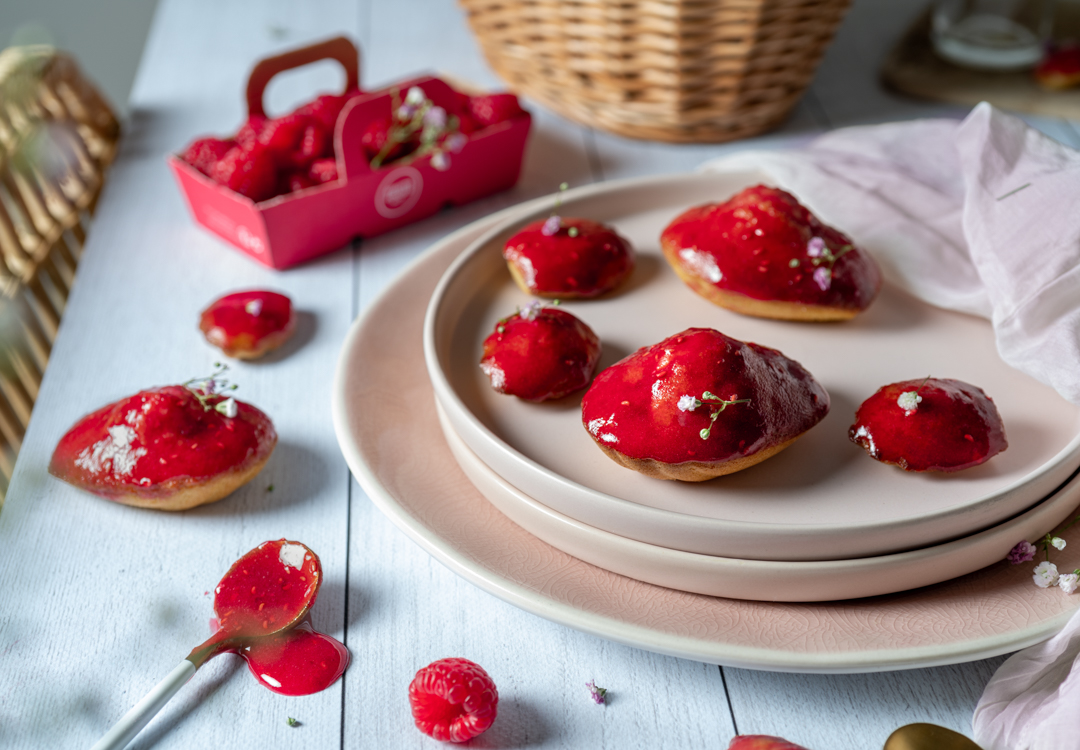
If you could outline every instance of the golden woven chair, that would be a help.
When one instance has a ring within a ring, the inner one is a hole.
[[[98,91],[83,77],[73,59],[47,46],[11,47],[0,53],[0,499],[2,503],[51,351],[85,239],[87,222],[102,188],[105,171],[115,156],[120,130],[118,120]]]

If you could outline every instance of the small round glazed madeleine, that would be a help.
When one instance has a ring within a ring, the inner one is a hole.
[[[295,330],[295,315],[289,296],[265,290],[249,290],[230,294],[217,299],[202,312],[200,318],[200,329],[210,343],[219,348],[228,356],[239,359],[256,359],[279,347],[289,339]]]
[[[599,361],[601,346],[597,335],[577,317],[556,307],[547,307],[538,302],[534,302],[497,323],[494,331],[485,339],[480,367],[496,391],[534,402],[560,398],[588,385]]]
[[[1003,422],[994,402],[978,387],[959,380],[927,378],[885,385],[859,406],[854,423],[849,429],[849,438],[877,460],[913,472],[935,471],[953,472],[979,465],[1007,448]]]
[[[846,320],[869,307],[881,287],[881,273],[875,261],[840,232],[823,224],[788,192],[760,185],[747,188],[726,202],[693,207],[673,220],[660,235],[664,256],[680,278],[694,291],[713,303],[742,314],[775,319],[814,321]]]
[[[617,463],[655,478],[702,481],[747,468],[779,452],[825,417],[829,408],[829,395],[803,366],[776,350],[731,338],[713,329],[692,328],[638,351],[598,374],[582,401],[582,422],[598,446]]]
[[[80,419],[60,440],[52,456],[48,472],[74,486],[121,504],[163,510],[183,510],[224,498],[258,474],[272,453],[278,437],[268,416],[255,407],[215,391],[214,387],[173,385],[143,391],[106,406]]]
[[[548,298],[592,298],[615,289],[629,277],[634,267],[634,256],[629,242],[606,225],[586,219],[556,216],[527,225],[508,240],[503,249],[503,256],[517,285],[528,294]]]

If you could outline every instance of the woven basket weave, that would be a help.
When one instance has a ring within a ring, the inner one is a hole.
[[[85,237],[85,226],[101,191],[105,171],[116,153],[120,125],[106,101],[82,75],[71,58],[47,46],[11,47],[0,53],[0,497],[2,501],[56,335]]]
[[[460,0],[488,62],[512,89],[577,122],[634,138],[675,142],[720,142],[758,134],[782,122],[804,91],[851,0]]]

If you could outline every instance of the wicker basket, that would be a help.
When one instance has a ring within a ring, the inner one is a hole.
[[[0,53],[0,498],[2,502],[57,331],[85,237],[85,225],[100,193],[106,168],[115,156],[120,127],[112,111],[94,87],[85,80],[71,58],[47,46],[10,47]]]
[[[510,88],[577,122],[634,138],[675,142],[720,142],[762,133],[783,121],[806,87],[851,0],[460,0],[489,63]]]

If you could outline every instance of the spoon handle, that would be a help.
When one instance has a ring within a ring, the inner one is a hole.
[[[92,746],[91,750],[122,750],[196,672],[197,666],[185,658],[168,676],[159,683],[121,718],[99,741]]]

